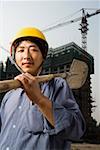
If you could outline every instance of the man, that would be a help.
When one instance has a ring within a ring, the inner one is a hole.
[[[24,72],[20,75],[18,75],[15,79],[20,81],[22,84],[22,88],[17,88],[19,89],[9,91],[5,96],[2,102],[0,113],[1,121],[2,127],[1,125],[0,142],[0,150],[70,150],[70,144],[72,140],[79,140],[83,134],[85,129],[85,125],[84,120],[78,106],[68,85],[65,80],[59,77],[53,79],[48,82],[41,84],[40,85],[35,77],[41,72],[43,63],[46,57],[48,49],[48,44],[42,32],[35,28],[29,28],[25,28],[18,32],[16,37],[13,41],[11,47],[11,53],[17,64]]]

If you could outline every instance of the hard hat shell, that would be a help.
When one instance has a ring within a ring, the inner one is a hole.
[[[16,52],[12,52],[13,50],[14,45],[18,42],[21,41],[22,41],[26,39],[31,39],[31,41],[35,42],[39,47],[44,58],[46,57],[48,50],[48,44],[44,35],[39,29],[32,27],[25,27],[27,28],[23,28],[18,32],[17,33],[12,42],[11,49],[11,54]]]

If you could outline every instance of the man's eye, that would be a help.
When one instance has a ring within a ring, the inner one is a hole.
[[[25,49],[20,49],[16,52],[23,52],[24,50]]]
[[[30,48],[31,51],[38,51],[38,49],[34,48]]]

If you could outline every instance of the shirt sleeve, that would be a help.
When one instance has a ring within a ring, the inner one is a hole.
[[[1,121],[1,115],[0,118],[0,133],[1,131],[1,124],[2,126]]]
[[[75,140],[80,138],[83,134],[85,130],[85,122],[80,110],[78,104],[77,104],[72,92],[69,87],[65,80],[61,78],[56,78],[54,81],[54,82],[53,86],[50,86],[50,93],[51,93],[49,97],[52,101],[53,111],[54,117],[54,121],[55,125],[54,129],[50,130],[49,130],[51,135],[53,134],[57,134],[61,135],[61,138],[66,138],[68,140]]]
[[[3,99],[1,103],[0,110],[0,133],[1,131],[2,124],[4,117],[5,114],[4,109],[6,102],[8,99],[10,95],[10,93],[13,91],[10,91],[5,94]]]

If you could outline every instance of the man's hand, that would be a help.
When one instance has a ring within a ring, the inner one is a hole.
[[[39,104],[41,99],[42,99],[43,95],[42,95],[40,87],[38,82],[36,78],[30,74],[28,73],[24,73],[20,75],[19,74],[16,78],[15,76],[15,79],[19,80],[22,84],[25,91],[27,95],[32,102],[33,103]]]

